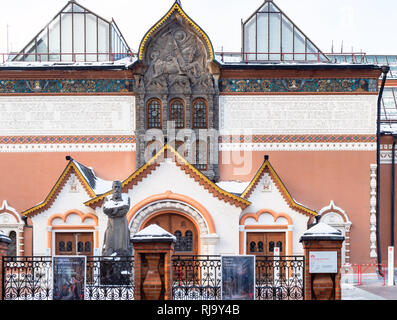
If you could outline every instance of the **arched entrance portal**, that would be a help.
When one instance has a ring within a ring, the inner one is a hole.
[[[169,232],[174,235],[177,239],[175,246],[175,254],[184,255],[196,255],[198,252],[198,248],[199,240],[198,238],[199,234],[196,226],[191,219],[180,213],[165,212],[157,214],[151,217],[142,225],[142,229],[152,224],[156,224],[165,230]]]

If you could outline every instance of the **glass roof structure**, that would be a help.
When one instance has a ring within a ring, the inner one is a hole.
[[[12,61],[59,62],[88,62],[115,61],[127,57],[131,51],[114,21],[109,22],[73,1],[69,1],[65,7],[33,38],[31,42],[12,58]]]
[[[314,44],[271,0],[266,0],[262,6],[242,24],[243,52],[243,61],[264,61],[268,62],[273,61],[277,62],[281,61],[292,62],[296,61],[303,62],[328,62],[328,58]]]

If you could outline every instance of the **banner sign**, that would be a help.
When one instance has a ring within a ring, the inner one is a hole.
[[[84,296],[86,280],[86,256],[54,256],[52,261],[53,271],[53,300],[84,300]]]
[[[309,254],[309,273],[337,273],[337,251],[310,251]]]
[[[255,256],[251,255],[247,256],[221,256],[222,272],[222,277],[221,294],[222,300],[255,300]]]

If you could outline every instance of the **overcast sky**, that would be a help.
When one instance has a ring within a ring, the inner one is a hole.
[[[361,51],[371,54],[397,54],[397,33],[396,29],[397,13],[397,0],[275,0],[275,2],[294,23],[324,52],[330,52],[333,41],[335,52],[341,52],[342,40],[344,52]],[[182,0],[182,8],[209,36],[216,51],[220,51],[223,46],[223,51],[234,52],[241,51],[241,20],[245,20],[260,7],[264,0]],[[2,0],[0,14],[0,53],[7,52],[7,24],[8,28],[8,41],[10,51],[20,51],[66,4],[68,0],[21,0],[9,1]],[[114,18],[130,47],[136,52],[144,33],[164,15],[175,1],[172,0],[77,0],[81,5],[108,20]]]

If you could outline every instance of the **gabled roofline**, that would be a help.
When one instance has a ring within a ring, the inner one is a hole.
[[[175,2],[171,8],[157,23],[153,25],[145,35],[141,41],[138,52],[138,59],[142,61],[143,59],[143,54],[148,40],[153,32],[160,28],[165,22],[173,13],[177,11],[189,24],[193,26],[194,29],[199,32],[204,39],[207,45],[210,54],[210,58],[212,61],[215,60],[215,53],[211,42],[208,36],[202,28],[197,24],[184,12],[179,3],[179,1],[175,1]]]
[[[260,180],[263,176],[265,172],[269,172],[271,177],[282,194],[282,195],[292,209],[296,210],[306,215],[313,216],[317,216],[318,214],[317,212],[306,207],[300,204],[295,201],[278,175],[270,163],[267,157],[265,155],[265,160],[253,178],[250,183],[241,195],[242,198],[248,199],[256,188]]]
[[[170,158],[168,151],[175,157],[175,163],[182,170],[189,175],[215,197],[219,199],[234,205],[243,209],[247,207],[251,204],[248,200],[237,196],[222,189],[209,179],[186,160],[170,145],[166,144],[157,154],[153,156],[150,160],[122,182],[122,187],[124,191],[131,189],[160,165],[160,162],[164,161],[165,158]],[[100,206],[103,202],[105,197],[110,195],[112,191],[110,191],[94,198],[84,203],[84,204],[93,208]]]
[[[50,207],[55,200],[57,196],[61,190],[65,185],[72,172],[76,173],[79,180],[90,197],[94,197],[95,193],[89,184],[84,177],[84,176],[74,162],[74,160],[70,160],[68,164],[54,186],[53,187],[50,192],[47,196],[44,201],[29,209],[22,212],[21,215],[31,217],[36,215]]]

